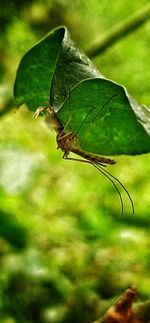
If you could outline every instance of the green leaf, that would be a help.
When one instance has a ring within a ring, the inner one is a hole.
[[[45,105],[50,101],[51,105],[55,107],[57,111],[63,103],[71,89],[82,80],[96,76],[102,76],[96,69],[92,63],[82,51],[78,49],[71,39],[67,28],[63,27],[59,27],[51,32],[46,36],[25,54],[20,63],[18,69],[14,86],[14,96],[18,106],[24,103],[26,103],[30,109],[35,111],[40,106]]]
[[[69,96],[66,100],[62,108],[58,111],[57,116],[62,122],[64,127],[68,124],[66,131],[70,131],[69,127],[76,134],[77,132],[78,141],[80,148],[89,152],[106,155],[131,154],[140,154],[141,152],[145,153],[150,151],[150,138],[148,134],[149,129],[148,114],[150,118],[150,114],[147,109],[131,104],[123,87],[106,79],[95,78],[82,81],[78,85],[74,87]],[[145,131],[147,126],[147,132]]]
[[[24,103],[26,103],[31,110],[36,110],[39,105],[46,105],[49,100],[51,84],[53,76],[55,72],[56,64],[63,37],[64,37],[64,28],[60,28],[62,29],[55,30],[50,33],[32,48],[25,54],[21,61],[18,69],[14,86],[14,95],[16,102],[18,106]]]
[[[55,107],[57,111],[61,106],[70,92],[72,88],[76,85],[81,81],[88,78],[99,77],[103,77],[102,75],[95,67],[85,54],[80,50],[78,48],[74,42],[73,42],[67,29],[65,29],[64,39],[63,40],[61,49],[59,53],[59,58],[57,62],[51,88],[50,102],[53,107]]]
[[[67,131],[73,130],[77,135],[80,148],[89,152],[106,155],[127,154],[138,154],[145,153],[150,151],[150,110],[139,105],[131,99],[124,88],[114,82],[103,77],[83,52],[79,50],[72,40],[66,27],[59,27],[50,33],[26,53],[19,66],[16,77],[14,88],[14,95],[18,105],[26,103],[30,109],[35,111],[40,106],[46,106],[49,101],[56,113],[58,117]]]

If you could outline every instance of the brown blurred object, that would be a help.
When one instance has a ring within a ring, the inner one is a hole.
[[[136,312],[132,309],[132,305],[136,299],[137,298],[137,294],[135,286],[130,286],[121,296],[114,305],[110,307],[104,316],[104,317],[94,323],[142,323],[147,322],[142,320],[141,320]]]

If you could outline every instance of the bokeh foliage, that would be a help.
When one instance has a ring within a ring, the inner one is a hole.
[[[120,293],[131,283],[136,283],[141,301],[150,298],[149,280],[149,236],[150,220],[149,216],[150,204],[149,197],[150,185],[148,176],[149,172],[149,155],[117,158],[117,165],[111,170],[124,184],[130,192],[134,201],[136,213],[132,215],[128,201],[124,195],[125,207],[124,217],[120,217],[118,196],[109,182],[89,166],[61,160],[61,152],[56,151],[55,135],[50,133],[41,120],[35,121],[26,107],[22,107],[19,111],[6,113],[1,117],[0,128],[0,218],[1,222],[0,237],[0,301],[1,323],[34,322],[46,323],[51,322],[81,322],[87,323],[99,317]],[[1,2],[2,28],[2,36],[0,41],[1,53],[1,103],[2,109],[7,105],[17,65],[23,53],[52,28],[61,24],[67,25],[71,32],[82,48],[86,47],[100,32],[104,32],[117,22],[144,5],[147,1],[141,0],[132,2],[127,0],[118,6],[115,0],[111,1],[111,9],[108,1],[83,1],[71,1],[27,2],[7,2],[9,9],[6,13],[6,3]],[[148,23],[130,36],[124,39],[101,56],[94,60],[98,68],[108,77],[127,86],[130,92],[140,103],[149,104],[148,51],[149,38],[148,31]]]

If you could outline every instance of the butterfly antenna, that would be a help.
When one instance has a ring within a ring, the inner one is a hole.
[[[93,163],[92,164],[93,166],[101,172],[104,176],[108,178],[111,183],[112,183],[116,190],[118,194],[120,200],[121,208],[121,217],[123,214],[124,206],[122,196],[118,188],[115,183],[111,178],[112,177],[115,179],[117,180],[117,178],[116,178],[107,171],[100,166],[100,165]],[[111,177],[109,177],[110,175]]]

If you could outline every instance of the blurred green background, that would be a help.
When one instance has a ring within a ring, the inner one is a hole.
[[[83,49],[88,47],[93,40],[147,4],[147,0],[123,1],[94,0],[28,1],[15,1],[5,0],[0,3],[1,32],[0,45],[0,202],[0,323],[23,323],[76,322],[88,323],[101,316],[131,282],[137,285],[140,302],[150,298],[150,279],[149,275],[150,263],[150,207],[149,154],[134,157],[124,156],[117,158],[118,163],[109,170],[121,180],[132,196],[135,207],[135,215],[132,214],[129,201],[123,192],[125,208],[123,217],[120,217],[120,208],[118,196],[111,183],[93,168],[88,165],[61,160],[62,153],[56,150],[55,134],[49,132],[41,118],[34,120],[30,111],[24,105],[17,111],[12,100],[13,84],[17,67],[23,54],[51,29],[59,25],[66,25],[79,46]],[[149,31],[150,23],[146,23],[133,33],[121,40],[92,61],[106,77],[126,86],[133,97],[145,105],[150,104],[148,93],[150,88],[149,65],[149,48],[150,38]]]

